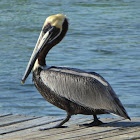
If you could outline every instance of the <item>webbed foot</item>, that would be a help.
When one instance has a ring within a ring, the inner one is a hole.
[[[104,124],[102,121],[98,120],[99,121],[94,121],[90,123],[81,124],[80,126],[85,126],[89,127],[98,126]]]
[[[79,125],[80,126],[88,126],[86,127],[98,126],[104,124],[106,123],[104,123],[98,119],[96,115],[93,115],[94,119],[94,121],[90,123],[87,123]]]
[[[68,126],[61,126],[68,121],[71,117],[71,114],[67,113],[67,115],[65,119],[61,122],[55,126],[47,128],[39,129],[39,131],[50,130],[50,129],[59,128],[66,128]]]

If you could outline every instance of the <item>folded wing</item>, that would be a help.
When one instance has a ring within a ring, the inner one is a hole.
[[[67,98],[67,99],[85,107],[88,107],[92,109],[104,109],[108,111],[129,119],[130,119],[127,114],[122,104],[113,90],[107,81],[102,77],[98,74],[93,72],[92,73],[88,73],[80,70],[67,68],[61,67],[54,67],[41,71],[40,76],[44,84],[50,88],[55,93],[63,97]]]

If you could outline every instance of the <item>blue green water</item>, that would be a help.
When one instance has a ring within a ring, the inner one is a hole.
[[[24,86],[20,82],[23,75],[27,64],[38,37],[43,24],[46,18],[50,15],[60,13],[67,15],[69,22],[69,31],[63,41],[51,50],[46,60],[48,65],[55,65],[72,67],[90,71],[94,71],[100,74],[110,83],[124,105],[130,117],[140,116],[140,0],[94,0],[90,1],[86,0],[73,0],[69,1],[63,0],[60,1],[56,0],[51,1],[47,0],[0,0],[0,114],[8,113],[34,115],[60,115],[64,116],[65,112],[57,108],[45,101],[35,88],[32,81],[32,73],[28,78]]]

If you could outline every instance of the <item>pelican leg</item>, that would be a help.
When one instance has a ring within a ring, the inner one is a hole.
[[[93,115],[94,119],[94,121],[90,123],[86,123],[79,126],[88,126],[86,127],[98,126],[104,124],[103,122],[98,119],[96,115]]]
[[[68,126],[61,126],[68,121],[69,121],[70,117],[71,119],[71,114],[67,113],[67,115],[65,119],[61,122],[55,126],[47,128],[39,129],[41,131],[47,130],[55,128],[63,128]]]

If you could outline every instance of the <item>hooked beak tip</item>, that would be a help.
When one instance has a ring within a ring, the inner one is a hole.
[[[21,80],[21,83],[24,84],[26,82],[23,80]]]

